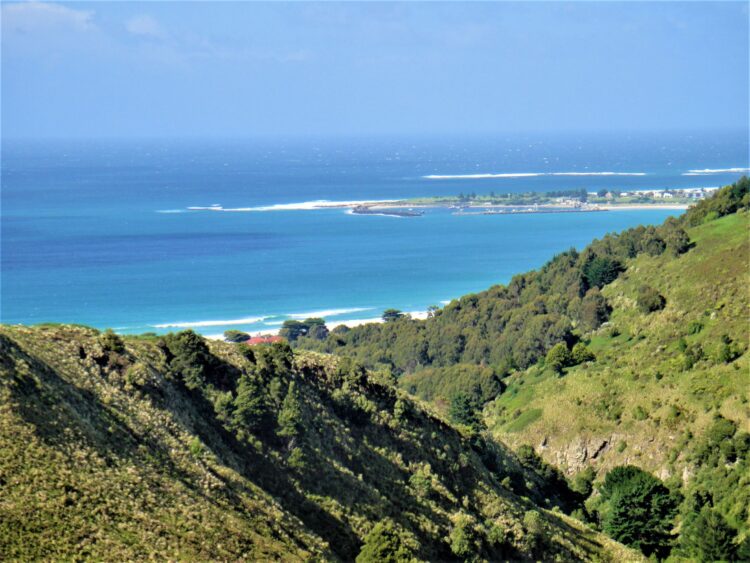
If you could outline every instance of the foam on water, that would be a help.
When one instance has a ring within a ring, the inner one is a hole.
[[[712,175],[716,174],[737,173],[741,173],[750,172],[750,168],[736,167],[735,168],[713,169],[696,169],[690,170],[682,174],[684,176],[693,176]]]
[[[204,327],[229,326],[254,324],[262,321],[269,317],[248,317],[239,319],[221,320],[186,321],[172,322],[150,325],[151,327],[160,329],[169,328],[181,328]]]
[[[464,180],[471,179],[513,178],[539,177],[542,176],[601,176],[605,177],[610,176],[647,176],[646,172],[620,172],[604,171],[602,172],[539,172],[517,173],[485,173],[473,174],[451,175],[434,175],[436,174],[422,176],[422,178],[436,180],[460,179]]]

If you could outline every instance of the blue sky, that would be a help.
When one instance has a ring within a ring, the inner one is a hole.
[[[194,2],[2,3],[2,130],[4,137],[219,137],[279,135],[470,134],[534,131],[748,128],[748,2],[704,3],[198,3]]]

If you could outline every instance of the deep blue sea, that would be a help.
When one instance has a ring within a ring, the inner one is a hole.
[[[522,136],[462,139],[448,138],[309,139],[236,141],[2,141],[2,243],[0,320],[4,323],[66,322],[113,328],[123,333],[160,332],[191,326],[209,336],[231,328],[255,331],[276,329],[285,319],[324,316],[330,321],[375,318],[388,306],[414,312],[509,279],[515,274],[540,266],[555,254],[572,247],[581,248],[595,238],[639,224],[658,224],[675,211],[620,211],[593,213],[455,216],[446,210],[433,210],[414,218],[351,215],[341,210],[266,209],[277,205],[323,200],[368,200],[465,193],[542,191],[566,189],[636,189],[722,186],[742,175],[729,169],[748,168],[748,132],[712,132],[667,134]],[[426,175],[537,174],[492,178],[430,179]],[[214,205],[251,210],[230,212],[190,211],[188,207]]]

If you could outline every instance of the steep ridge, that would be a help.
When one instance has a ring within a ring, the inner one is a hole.
[[[377,560],[385,553],[398,554],[400,560],[459,560],[476,556],[482,559],[638,560],[640,556],[559,512],[566,500],[550,494],[542,476],[526,469],[513,454],[484,434],[459,431],[406,396],[403,392],[352,362],[308,353],[293,354],[286,344],[251,347],[206,341],[190,332],[159,338],[124,338],[83,327],[67,326],[2,326],[0,330],[0,550],[9,559],[67,558],[142,559],[149,557],[178,559],[327,560]]]

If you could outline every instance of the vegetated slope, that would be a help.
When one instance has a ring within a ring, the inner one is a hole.
[[[750,387],[750,358],[747,352],[750,273],[749,214],[743,211],[688,230],[694,247],[680,257],[641,255],[630,262],[626,271],[602,291],[613,311],[605,326],[581,336],[596,359],[555,372],[543,363],[504,379],[509,388],[486,409],[491,428],[514,444],[528,443],[541,446],[540,453],[559,466],[575,472],[590,462],[602,468],[629,463],[666,475],[691,471],[685,432],[698,436],[711,425],[716,413],[746,425],[750,417],[747,394]],[[643,302],[646,288],[653,289],[664,301],[654,303],[652,312]]]
[[[286,345],[250,346],[207,342],[190,332],[158,338],[122,338],[83,327],[63,326],[34,327],[6,326],[0,330],[0,550],[8,559],[68,558],[139,559],[150,557],[181,559],[311,559],[372,560],[387,553],[428,560],[527,558],[605,560],[634,560],[640,556],[567,517],[538,507],[531,498],[549,507],[562,501],[551,495],[546,503],[539,491],[550,491],[538,475],[527,471],[503,447],[476,433],[464,435],[355,364],[307,353],[294,356]]]
[[[632,464],[658,475],[687,497],[682,511],[696,512],[706,505],[716,508],[743,537],[750,528],[750,402],[750,356],[747,352],[750,274],[750,215],[744,210],[688,229],[693,248],[681,256],[639,256],[629,263],[626,272],[602,291],[613,308],[609,323],[582,337],[596,359],[556,372],[543,363],[506,378],[507,390],[485,409],[486,422],[496,436],[516,446],[531,444],[544,459],[571,474],[590,466],[602,474],[618,465]]]
[[[526,466],[554,478],[554,467],[576,475],[572,488],[589,497],[579,517],[649,554],[708,560],[750,559],[750,437],[748,323],[750,181],[744,177],[656,229],[636,228],[595,241],[580,253],[570,251],[556,257],[538,271],[514,277],[510,284],[461,298],[423,322],[402,318],[385,324],[335,332],[322,341],[302,337],[298,344],[361,357],[401,374],[400,385],[413,394],[431,402],[457,422],[479,429],[485,426],[513,445]],[[649,507],[639,503],[650,500],[650,490],[661,500]],[[604,473],[617,484],[607,488]],[[643,516],[658,505],[664,510]],[[445,355],[452,341],[455,353]]]
[[[687,236],[679,221],[672,218],[659,227],[639,227],[595,241],[581,252],[571,249],[556,256],[538,270],[514,276],[508,285],[498,285],[480,293],[467,295],[453,301],[441,309],[434,309],[427,320],[414,320],[406,316],[378,324],[368,324],[353,328],[338,327],[322,338],[305,337],[293,338],[299,347],[354,357],[369,367],[391,369],[395,374],[412,373],[425,367],[440,368],[459,364],[490,365],[500,377],[517,368],[525,368],[539,361],[553,345],[562,341],[572,344],[576,339],[575,331],[595,329],[608,318],[608,307],[599,290],[620,275],[626,261],[640,254],[659,255],[665,253],[676,255],[687,250]]]

